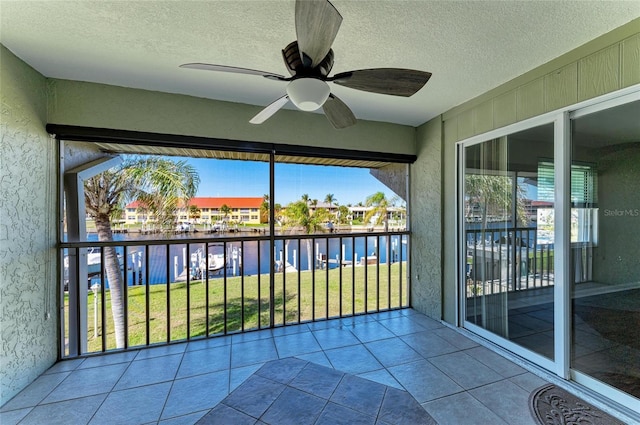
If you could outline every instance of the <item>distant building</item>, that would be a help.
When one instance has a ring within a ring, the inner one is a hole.
[[[351,216],[353,220],[364,220],[365,216],[375,207],[369,206],[353,206],[348,208]],[[406,209],[401,207],[389,206],[387,209],[388,220],[402,220],[406,219]]]
[[[190,199],[188,205],[184,205],[179,208],[176,215],[176,220],[180,222],[209,223],[221,220],[231,221],[249,224],[261,224],[261,219],[260,208],[263,202],[263,197],[195,197]],[[138,201],[134,201],[125,206],[125,224],[132,224],[154,222],[156,218],[147,211],[142,203]],[[221,210],[222,205],[227,205],[230,209],[226,216]],[[190,212],[190,207],[197,207],[197,213]]]

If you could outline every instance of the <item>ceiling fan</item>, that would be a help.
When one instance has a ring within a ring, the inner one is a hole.
[[[305,111],[312,111],[322,107],[327,118],[336,129],[344,128],[356,124],[356,119],[349,107],[330,91],[329,82],[358,90],[382,94],[407,97],[412,96],[424,86],[432,75],[428,72],[396,68],[382,68],[357,70],[342,72],[330,77],[328,76],[333,66],[334,56],[331,46],[341,25],[342,17],[334,6],[327,0],[295,0],[295,22],[297,39],[285,47],[282,51],[283,58],[291,77],[251,69],[203,63],[188,63],[179,66],[185,68],[255,75],[278,81],[288,82],[285,94],[267,106],[249,121],[254,124],[261,124],[273,115],[290,101],[299,109]]]

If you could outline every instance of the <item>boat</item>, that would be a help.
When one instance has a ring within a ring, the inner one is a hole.
[[[101,273],[102,269],[101,264],[101,255],[100,248],[94,247],[90,248],[87,248],[86,259],[87,257],[87,273],[88,277],[93,277]],[[67,254],[64,259],[65,278],[67,277],[69,268],[69,259]],[[117,256],[120,257],[120,255]]]
[[[370,265],[377,264],[378,260],[377,256],[375,255],[369,255],[371,256],[363,257],[359,260],[359,264],[362,265]]]
[[[208,252],[206,256],[203,248],[199,248],[195,252],[191,253],[189,269],[190,269],[191,273],[190,279],[198,280],[203,279],[206,275],[211,276],[217,274],[225,268],[225,257],[224,252]],[[187,268],[185,267],[179,275],[175,277],[175,281],[180,282],[186,281]],[[210,246],[210,250],[215,247],[222,248],[222,245],[216,244]]]
[[[92,278],[96,277],[102,273],[101,254],[101,249],[98,247],[92,247],[86,248],[86,252],[87,274],[88,282],[90,282]],[[65,254],[64,261],[64,279],[65,291],[68,286],[69,274],[69,256]],[[120,267],[122,270],[123,266],[120,252],[117,255],[120,263]]]
[[[205,263],[203,259],[199,262],[201,270],[208,270],[209,273],[216,273],[223,269],[225,265],[225,261],[224,254],[220,254],[208,253],[208,262]]]

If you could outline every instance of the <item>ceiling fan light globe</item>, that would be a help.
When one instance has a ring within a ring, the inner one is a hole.
[[[290,99],[298,109],[305,111],[313,111],[318,109],[323,105],[330,95],[330,87],[326,82],[313,78],[300,78],[292,81],[288,84],[286,91]]]

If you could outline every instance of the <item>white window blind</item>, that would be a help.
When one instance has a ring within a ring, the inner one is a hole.
[[[573,206],[595,206],[597,203],[597,172],[592,166],[575,164],[571,166],[571,202]],[[547,161],[541,161],[538,165],[538,200],[542,201],[553,202],[555,197],[554,170],[554,163]]]

